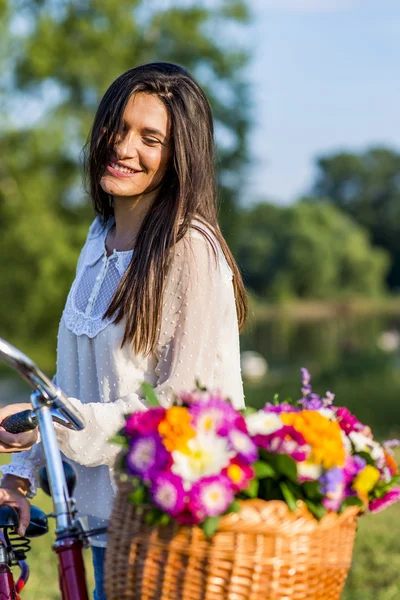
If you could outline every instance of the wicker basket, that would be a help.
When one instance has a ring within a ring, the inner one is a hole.
[[[318,523],[302,504],[294,514],[283,502],[256,499],[243,502],[241,512],[222,517],[218,531],[211,539],[207,539],[200,528],[174,525],[150,527],[144,522],[146,509],[136,507],[128,502],[129,485],[120,484],[111,519],[105,569],[105,588],[107,600],[339,600],[350,566],[357,521],[357,507],[350,507],[340,516],[328,514]]]

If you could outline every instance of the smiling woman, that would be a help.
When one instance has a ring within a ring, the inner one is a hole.
[[[238,409],[244,405],[239,356],[239,329],[244,323],[246,311],[245,293],[239,270],[221,233],[217,219],[214,164],[213,124],[210,106],[201,88],[184,68],[167,63],[155,63],[134,68],[123,74],[111,85],[101,101],[94,120],[87,156],[86,169],[96,218],[91,226],[79,259],[76,273],[59,326],[56,381],[83,415],[88,425],[84,433],[58,428],[57,439],[62,452],[74,465],[78,473],[76,500],[80,512],[87,515],[90,527],[97,528],[107,524],[114,496],[112,469],[119,449],[107,441],[123,424],[126,413],[146,410],[141,387],[144,381],[152,384],[164,406],[168,406],[175,393],[195,387],[196,379],[209,388],[223,390]],[[14,456],[11,464],[3,467],[1,503],[12,497],[22,514],[26,513],[26,495],[32,496],[36,490],[38,472],[44,460],[41,449],[33,433],[31,440],[23,439],[24,447],[33,447]],[[103,599],[102,568],[106,539],[96,538],[93,549],[96,580],[95,599]],[[5,442],[8,449],[22,450],[19,435],[5,439],[0,426],[0,451]],[[17,409],[11,405],[0,410],[0,422]]]

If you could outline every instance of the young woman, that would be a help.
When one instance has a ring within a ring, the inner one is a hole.
[[[174,392],[194,389],[196,379],[210,389],[221,389],[239,409],[244,406],[239,357],[239,331],[244,323],[246,311],[245,293],[240,273],[221,233],[217,220],[214,165],[213,126],[210,106],[201,88],[185,69],[169,63],[154,63],[134,68],[121,75],[106,92],[95,116],[87,158],[87,170],[96,218],[92,224],[78,262],[76,277],[69,293],[59,328],[56,381],[86,418],[87,428],[81,433],[57,427],[57,436],[61,450],[79,472],[76,494],[78,509],[88,516],[91,528],[107,524],[113,499],[112,468],[118,449],[107,441],[123,424],[125,413],[147,409],[141,395],[141,383],[146,380],[154,386],[162,404],[167,406]],[[35,432],[17,435],[8,434],[0,429],[0,451],[20,451],[3,470],[0,504],[13,504],[21,512],[21,532],[27,524],[28,500],[35,492],[37,474],[44,461]],[[95,599],[103,598],[101,573],[106,540],[96,539],[93,550],[96,578]],[[25,408],[19,404],[0,409],[0,423],[7,415]]]

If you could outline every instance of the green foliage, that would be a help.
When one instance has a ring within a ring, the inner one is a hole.
[[[147,382],[143,382],[141,386],[142,392],[146,401],[146,405],[149,407],[156,407],[160,406],[159,400],[155,392],[153,387],[148,383]]]
[[[373,147],[359,154],[355,154],[343,152],[322,156],[317,160],[318,171],[314,187],[314,192],[317,198],[329,198],[335,205],[348,214],[368,231],[373,243],[387,250],[391,257],[391,268],[388,274],[388,282],[391,288],[398,288],[400,284],[400,153],[385,147]]]
[[[388,255],[382,250],[374,249],[369,242],[366,232],[353,220],[331,204],[327,203],[318,204],[304,200],[290,207],[280,207],[267,204],[260,204],[244,213],[242,232],[238,252],[238,259],[244,273],[246,283],[250,289],[261,297],[278,300],[283,300],[295,297],[306,298],[324,298],[345,297],[351,295],[376,295],[382,292],[384,279],[388,265]]]

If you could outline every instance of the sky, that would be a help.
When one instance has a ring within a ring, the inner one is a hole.
[[[400,0],[248,0],[253,12],[254,19],[248,30],[249,43],[253,56],[248,75],[251,93],[253,126],[249,140],[251,156],[243,201],[271,200],[280,203],[290,203],[309,190],[315,175],[315,156],[343,150],[360,152],[373,145],[382,144],[400,151]]]

